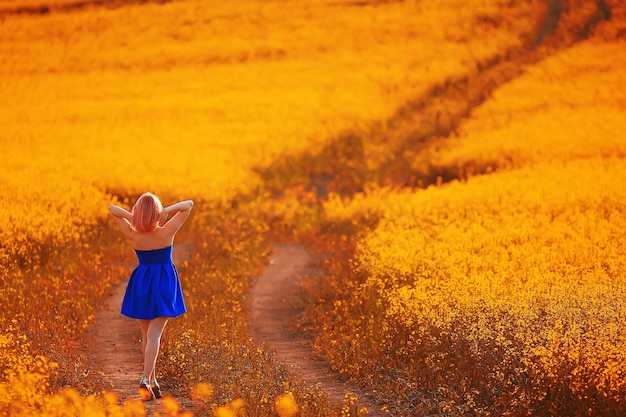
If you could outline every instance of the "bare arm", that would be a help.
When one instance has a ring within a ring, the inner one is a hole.
[[[193,201],[191,200],[186,200],[171,205],[164,208],[163,211],[167,213],[167,214],[174,213],[181,211],[186,211],[190,210],[193,206]]]
[[[194,204],[192,200],[185,200],[166,207],[163,210],[161,214],[161,223],[164,228],[172,230],[175,233],[182,225],[185,221],[189,215],[192,208]],[[167,218],[171,214],[173,214],[171,218],[168,221]]]
[[[132,213],[125,209],[121,207],[117,206],[113,204],[109,204],[109,211],[112,216],[120,218],[129,220],[130,221],[132,217]]]
[[[130,233],[131,228],[131,223],[132,213],[125,209],[121,207],[117,206],[113,204],[109,204],[109,211],[113,219],[120,228],[124,234]]]

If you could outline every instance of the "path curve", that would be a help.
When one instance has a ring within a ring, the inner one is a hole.
[[[271,263],[250,290],[248,303],[249,315],[248,330],[257,343],[275,350],[278,359],[299,369],[301,375],[308,384],[318,385],[334,401],[340,402],[348,392],[357,397],[361,406],[367,407],[370,417],[386,416],[373,401],[368,393],[353,385],[341,381],[326,362],[320,358],[292,328],[294,308],[289,301],[298,289],[301,279],[315,271],[311,254],[302,243],[275,243]],[[138,382],[142,372],[141,333],[134,321],[121,315],[120,310],[126,286],[126,280],[111,288],[105,307],[96,312],[95,323],[87,330],[88,342],[86,352],[93,368],[101,372],[109,390],[117,394],[121,403],[131,399],[139,399]],[[191,241],[175,245],[174,259],[177,264],[189,258]],[[144,402],[148,416],[158,409],[160,401]],[[186,403],[183,399],[175,397],[182,404]],[[163,383],[166,395],[167,386]]]
[[[275,243],[273,247],[274,251],[270,264],[249,291],[249,299],[248,303],[249,317],[248,330],[257,344],[266,346],[274,350],[278,359],[290,365],[295,365],[306,382],[312,385],[319,385],[323,392],[327,393],[331,400],[339,402],[344,399],[345,394],[350,393],[358,398],[360,405],[367,408],[370,416],[386,416],[374,402],[369,394],[353,384],[342,382],[326,361],[319,358],[319,354],[309,347],[300,335],[293,331],[294,309],[290,301],[297,290],[302,279],[315,270],[312,257],[306,246],[300,243]]]

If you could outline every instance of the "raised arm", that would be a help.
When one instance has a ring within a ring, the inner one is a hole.
[[[164,208],[161,214],[161,221],[162,227],[170,230],[174,233],[179,230],[182,225],[188,217],[192,208],[194,204],[192,200],[186,200],[171,205]],[[167,218],[170,214],[172,216],[168,221]]]
[[[109,207],[109,211],[112,216],[124,219],[126,219],[130,221],[132,217],[132,213],[125,209],[116,205],[110,203]]]
[[[116,223],[125,234],[130,232],[131,227],[131,223],[132,213],[125,209],[121,207],[117,206],[113,204],[109,204],[109,211],[111,216]]]
[[[182,211],[190,211],[193,206],[193,201],[191,200],[186,200],[171,205],[164,208],[163,211],[164,212],[168,214],[175,213]]]

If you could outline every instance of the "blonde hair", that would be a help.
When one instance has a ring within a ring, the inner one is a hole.
[[[162,204],[158,197],[151,193],[147,192],[140,196],[133,207],[132,210],[131,226],[134,230],[142,232],[155,230],[157,228],[161,212],[162,212],[163,208]]]

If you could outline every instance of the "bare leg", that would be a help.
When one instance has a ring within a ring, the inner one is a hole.
[[[159,317],[149,321],[149,322],[144,343],[144,364],[143,377],[147,378],[149,382],[155,380],[155,371],[156,361],[159,350],[161,337],[167,323],[169,317]]]
[[[147,339],[148,328],[150,323],[150,320],[138,320],[139,326],[141,330],[142,338],[142,353],[143,359],[145,362],[145,354]]]
[[[140,328],[142,337],[141,339],[142,343],[142,356],[145,369],[146,350],[148,335],[148,331],[151,320],[138,320],[138,324]],[[155,396],[154,392],[151,390],[149,381],[142,377],[140,384],[140,393],[144,400],[152,400]]]

